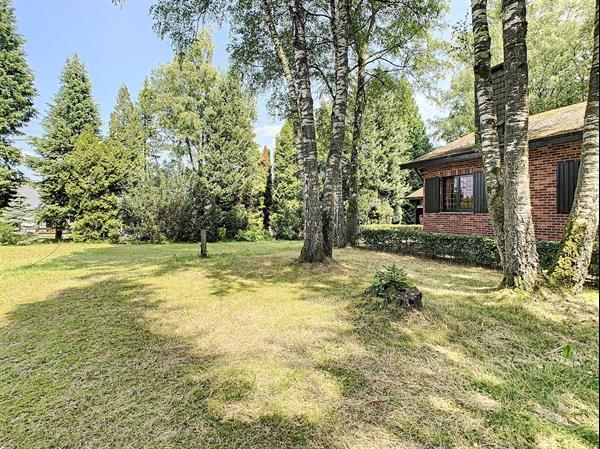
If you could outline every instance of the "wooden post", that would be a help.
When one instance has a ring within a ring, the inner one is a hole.
[[[200,257],[204,258],[208,257],[207,248],[207,239],[206,230],[202,228],[201,233],[201,240]]]

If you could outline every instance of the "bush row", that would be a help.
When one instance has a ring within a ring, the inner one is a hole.
[[[463,264],[495,268],[500,268],[500,258],[493,238],[471,235],[425,232],[418,226],[370,226],[361,226],[360,245],[367,248],[382,251],[393,252],[436,259],[444,259]],[[545,241],[538,241],[537,247],[542,268],[546,269],[550,267],[559,247],[559,242]],[[598,278],[599,270],[599,256],[598,243],[595,243],[589,273],[593,277]]]

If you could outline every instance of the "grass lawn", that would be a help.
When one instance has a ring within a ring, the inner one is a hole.
[[[593,448],[598,446],[598,295],[590,289],[579,299],[545,296],[527,300],[494,290],[500,279],[497,272],[395,255],[351,249],[336,251],[336,262],[315,267],[296,263],[299,242],[211,244],[209,259],[198,259],[196,245],[152,245],[126,246],[63,244],[49,257],[33,266],[27,266],[50,252],[54,246],[0,247],[0,449],[98,448],[347,448],[540,448]],[[394,317],[366,304],[362,293],[369,284],[375,269],[392,262],[403,265],[424,293],[424,310]]]

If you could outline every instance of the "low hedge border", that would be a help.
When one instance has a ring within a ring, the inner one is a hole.
[[[500,261],[494,238],[471,235],[426,232],[416,226],[390,225],[386,226],[376,225],[361,226],[360,233],[359,246],[375,250],[446,260],[462,264],[479,266],[491,268],[500,268]],[[556,255],[560,242],[548,241],[538,241],[537,246],[542,268],[548,269]],[[597,279],[599,274],[599,251],[598,244],[596,241],[589,270],[589,275]]]

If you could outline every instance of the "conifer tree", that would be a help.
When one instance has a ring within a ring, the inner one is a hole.
[[[271,219],[271,227],[275,237],[283,239],[294,239],[301,238],[303,227],[303,213],[302,188],[299,173],[299,169],[294,140],[294,131],[292,123],[288,119],[283,126],[276,138],[274,154],[273,179],[273,201]]]
[[[43,122],[44,133],[43,137],[31,139],[33,144],[40,157],[31,160],[30,164],[43,178],[40,184],[40,195],[44,206],[41,212],[41,218],[56,229],[56,239],[61,239],[63,229],[72,215],[69,209],[69,199],[65,189],[65,183],[69,176],[68,167],[64,161],[65,157],[72,152],[77,139],[86,129],[97,135],[100,127],[100,120],[97,106],[93,100],[91,83],[85,67],[76,55],[67,60],[60,79],[61,84],[59,90],[54,99]]]
[[[144,166],[145,148],[146,137],[144,129],[142,125],[138,111],[131,99],[129,91],[125,85],[122,85],[118,93],[116,105],[110,117],[108,138],[112,140],[124,147],[124,153],[129,162],[130,170],[130,176],[132,183]]]
[[[260,173],[261,156],[254,138],[253,124],[256,116],[255,105],[250,99],[250,95],[242,86],[238,77],[231,73],[227,73],[218,78],[218,84],[212,91],[208,101],[207,113],[205,117],[206,129],[206,141],[204,151],[204,164],[201,169],[201,173],[207,180],[217,202],[214,206],[224,212],[224,221],[223,226],[232,232],[237,226],[236,219],[242,213],[240,207],[246,208],[245,215],[252,211],[258,211],[258,199],[264,190],[264,179]]]
[[[28,202],[26,197],[18,191],[9,202],[7,207],[2,212],[1,216],[2,220],[16,229],[17,231],[23,223],[35,221],[35,215]]]
[[[11,195],[22,180],[22,175],[18,169],[18,165],[21,159],[19,150],[12,145],[12,140],[14,136],[22,134],[20,130],[35,114],[33,99],[36,93],[33,83],[34,77],[25,59],[23,48],[23,40],[17,31],[14,11],[9,0],[0,0],[0,208],[7,206]]]

